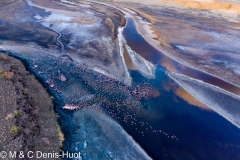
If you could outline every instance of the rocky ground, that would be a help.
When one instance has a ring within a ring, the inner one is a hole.
[[[45,88],[27,71],[22,63],[18,60],[8,56],[0,52],[0,95],[1,121],[0,128],[1,132],[0,137],[0,150],[8,152],[9,151],[37,151],[48,152],[50,151],[59,152],[60,146],[58,134],[57,123],[57,117],[54,111],[54,106],[51,97],[47,92]]]

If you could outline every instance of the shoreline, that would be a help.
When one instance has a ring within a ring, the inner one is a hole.
[[[177,62],[192,69],[196,70],[200,72],[202,72],[213,77],[220,79],[225,82],[230,84],[238,88],[240,87],[236,84],[226,80],[226,79],[223,78],[212,74],[207,72],[206,71],[195,67],[187,63],[181,62],[184,60],[179,60],[175,57],[170,54],[166,53],[165,51],[160,48],[160,46],[156,46],[156,43],[154,39],[152,38],[154,37],[149,37],[148,33],[147,32],[146,30],[145,34],[140,31],[142,30],[139,30],[139,25],[138,21],[137,21],[135,16],[134,16],[129,13],[127,14],[130,14],[134,21],[139,34],[141,34],[146,41],[155,48],[159,51],[163,53],[164,55]],[[140,14],[141,16],[141,13],[137,13]],[[120,11],[122,11],[124,13],[121,9]],[[143,18],[143,16],[140,17]],[[152,28],[152,26],[149,27]],[[148,37],[150,38],[145,38]],[[151,41],[148,40],[150,39]],[[128,9],[130,9],[129,7]],[[136,12],[135,10],[134,12]],[[148,25],[147,23],[146,25]]]
[[[11,102],[5,101],[2,101],[3,105],[8,106],[7,111],[1,114],[7,114],[6,120],[2,120],[4,128],[9,126],[11,120],[14,124],[11,130],[11,134],[8,135],[7,138],[2,135],[1,139],[6,138],[2,142],[6,151],[24,151],[25,155],[29,151],[35,152],[36,151],[46,152],[49,151],[60,152],[60,148],[59,131],[57,130],[58,122],[57,118],[57,114],[54,110],[54,106],[52,100],[52,98],[42,85],[42,83],[29,72],[27,66],[20,60],[12,56],[7,55],[6,53],[0,52],[0,62],[3,57],[4,61],[0,66],[5,73],[8,73],[6,77],[2,77],[1,81],[4,82],[13,83],[11,88],[7,85],[2,86],[3,90],[7,88],[10,94],[4,94],[3,97],[7,96],[6,100],[11,98]],[[10,95],[15,92],[16,96],[12,96]],[[10,144],[6,141],[11,141],[14,144]],[[15,103],[10,106],[8,103]],[[8,144],[8,145],[5,144],[5,140]],[[13,139],[9,138],[13,136]]]
[[[166,51],[161,48],[160,47],[160,46],[156,44],[156,40],[147,33],[150,31],[145,31],[145,33],[141,33],[143,32],[139,29],[139,22],[135,19],[138,19],[135,17],[141,15],[141,18],[145,17],[136,11],[132,11],[131,8],[124,6],[125,7],[131,11],[136,13],[138,14],[140,14],[135,16],[130,13],[127,13],[127,16],[131,15],[129,16],[132,18],[133,18],[135,25],[136,23],[136,28],[139,34],[141,34],[143,37],[148,43],[159,51],[163,53],[164,55],[177,62],[192,69],[196,70],[200,72],[202,72],[206,74],[219,79],[236,87],[240,89],[240,86],[223,78],[208,72],[202,69],[196,67],[190,64],[186,63],[184,63],[182,59],[180,60],[172,55],[167,53],[166,52]],[[126,11],[120,10],[122,9],[115,6],[108,5],[106,6],[112,7],[116,9],[118,9],[126,15]],[[119,4],[111,3],[109,4],[118,5],[116,6],[120,5],[120,7],[124,7]],[[101,2],[96,2],[94,3],[99,3],[105,5],[107,5]],[[150,25],[149,28],[153,28],[152,23],[150,23],[151,27]],[[235,94],[235,95],[240,96],[240,95]],[[151,29],[150,33],[152,31]],[[147,25],[149,24],[144,24]],[[147,18],[146,16],[145,18]]]

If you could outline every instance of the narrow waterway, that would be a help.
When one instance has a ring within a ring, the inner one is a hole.
[[[58,36],[56,40],[57,40],[57,41],[61,46],[61,53],[64,53],[64,46],[62,42],[60,41],[61,35],[62,37],[61,33],[53,29],[54,28],[46,27],[49,28],[51,30],[52,30],[58,34]]]
[[[61,45],[61,51],[63,54],[64,50],[64,46],[60,40],[59,40],[61,37],[61,33],[60,33],[55,30],[53,30],[57,33],[58,33],[59,36],[57,38],[58,43]]]

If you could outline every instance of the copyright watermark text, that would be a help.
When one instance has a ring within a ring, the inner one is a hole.
[[[62,151],[61,153],[55,152],[54,151],[52,152],[45,153],[41,151],[29,151],[25,153],[26,152],[21,151],[17,152],[18,151],[10,151],[8,152],[4,151],[0,151],[0,159],[11,158],[17,158],[24,159],[22,158],[35,159],[50,159],[63,158],[70,158],[81,159],[81,152],[71,153],[67,151],[66,152]]]

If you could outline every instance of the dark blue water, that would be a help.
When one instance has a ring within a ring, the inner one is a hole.
[[[240,130],[229,122],[214,112],[203,110],[195,106],[190,105],[175,95],[172,89],[168,91],[164,89],[164,86],[170,82],[174,83],[169,78],[162,69],[157,69],[156,73],[157,77],[155,82],[152,82],[161,94],[159,97],[147,99],[147,103],[148,107],[142,113],[138,121],[143,121],[148,122],[149,125],[140,126],[133,126],[140,130],[144,132],[144,136],[136,132],[135,128],[122,124],[124,127],[147,152],[153,159],[177,159],[181,160],[192,159],[211,160],[215,159],[217,160],[221,159],[223,160],[227,159],[232,160],[240,158]],[[144,79],[140,74],[133,70],[131,74],[134,80],[139,81],[139,79]],[[163,133],[164,132],[171,136],[175,135],[178,139],[173,139],[161,133]],[[154,130],[160,130],[163,132],[154,132]],[[152,129],[150,129],[149,124]]]
[[[128,45],[136,52],[149,61],[160,65],[156,71],[156,79],[151,82],[157,90],[161,93],[158,97],[147,99],[146,103],[148,107],[142,112],[140,121],[148,122],[149,125],[140,126],[136,126],[137,130],[143,131],[144,135],[137,133],[135,128],[132,128],[123,124],[124,127],[147,152],[154,159],[174,159],[184,160],[188,159],[215,160],[234,160],[240,159],[240,130],[222,117],[211,111],[206,111],[191,105],[190,105],[174,94],[174,88],[178,87],[165,73],[166,68],[161,66],[162,60],[166,60],[166,57],[161,53],[145,41],[145,40],[137,31],[134,23],[132,19],[128,19],[126,26],[123,33]],[[200,79],[206,82],[220,87],[238,94],[240,93],[238,88],[219,79],[211,76],[204,73],[184,66],[168,58],[167,61],[171,62],[177,69],[177,71],[191,77]],[[130,71],[134,82],[138,82],[145,78],[136,71]],[[175,135],[178,138],[169,138],[169,136]],[[172,88],[169,90],[165,90],[166,86]],[[153,129],[148,128],[150,124]],[[168,135],[161,133],[166,132]]]

